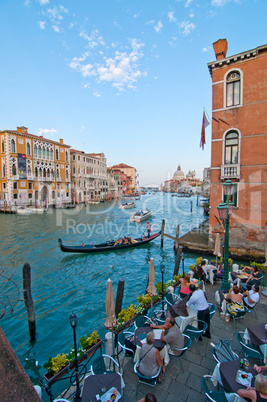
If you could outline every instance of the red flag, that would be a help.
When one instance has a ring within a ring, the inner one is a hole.
[[[200,148],[201,146],[203,151],[204,149],[204,144],[206,143],[205,138],[205,132],[206,126],[207,128],[209,124],[210,124],[206,116],[205,111],[203,111],[203,117],[201,133]]]

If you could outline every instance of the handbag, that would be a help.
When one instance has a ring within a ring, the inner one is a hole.
[[[131,352],[127,350],[126,351],[126,356],[130,356],[134,355],[136,350],[136,346],[131,340],[127,339],[125,339],[125,346],[128,350],[129,349],[133,351]]]

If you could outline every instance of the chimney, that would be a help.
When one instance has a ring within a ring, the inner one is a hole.
[[[63,144],[63,139],[59,139],[60,144]]]
[[[216,60],[224,59],[226,56],[227,51],[228,47],[228,43],[226,39],[219,39],[219,40],[213,43],[213,46],[216,57]]]

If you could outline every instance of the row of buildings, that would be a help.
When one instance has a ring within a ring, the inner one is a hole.
[[[61,139],[57,142],[38,136],[30,134],[25,126],[12,130],[0,131],[1,148],[0,153],[0,203],[9,205],[60,205],[75,202],[86,202],[120,197],[125,194],[131,193],[136,186],[136,169],[123,163],[108,168],[104,153],[86,153],[73,149]]]
[[[166,192],[176,193],[193,194],[199,194],[203,192],[203,183],[200,179],[196,178],[196,171],[189,171],[187,175],[185,175],[181,168],[180,163],[177,169],[174,173],[173,178],[164,182],[164,185],[160,185],[160,190]],[[209,186],[205,189],[209,194]]]

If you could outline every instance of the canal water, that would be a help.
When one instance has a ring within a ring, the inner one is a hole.
[[[65,210],[49,210],[46,214],[18,215],[0,214],[0,240],[2,280],[12,276],[12,281],[8,281],[8,292],[12,306],[17,302],[12,315],[8,305],[5,316],[1,320],[1,327],[34,384],[38,383],[46,370],[42,367],[49,357],[68,351],[73,344],[73,336],[69,321],[72,310],[78,315],[77,339],[97,328],[101,338],[107,333],[103,325],[105,320],[105,305],[106,283],[109,277],[112,281],[115,296],[119,279],[124,278],[125,284],[123,307],[137,302],[137,297],[145,292],[148,275],[150,258],[154,258],[156,273],[156,282],[161,281],[160,264],[165,264],[164,282],[172,278],[175,260],[173,248],[174,241],[164,237],[164,247],[160,248],[160,238],[141,248],[112,252],[83,255],[64,253],[58,248],[58,238],[62,239],[63,243],[77,245],[84,243],[98,243],[123,236],[139,237],[146,229],[146,222],[136,223],[129,221],[130,216],[138,209],[150,208],[152,216],[149,220],[152,225],[152,233],[161,229],[162,219],[165,219],[165,232],[175,237],[176,227],[180,224],[180,236],[197,226],[204,220],[202,207],[197,206],[197,197],[185,198],[159,193],[142,195],[141,200],[136,200],[136,208],[127,210],[118,209],[121,201],[111,203],[107,202],[96,205],[78,205],[75,209]],[[37,340],[33,345],[29,341],[27,315],[22,292],[22,269],[25,262],[29,262],[32,270],[32,294],[35,304],[37,332]],[[189,265],[195,262],[197,255],[185,254],[185,271],[189,270]],[[1,291],[1,303],[5,303],[5,291]],[[1,306],[0,317],[3,311]]]

